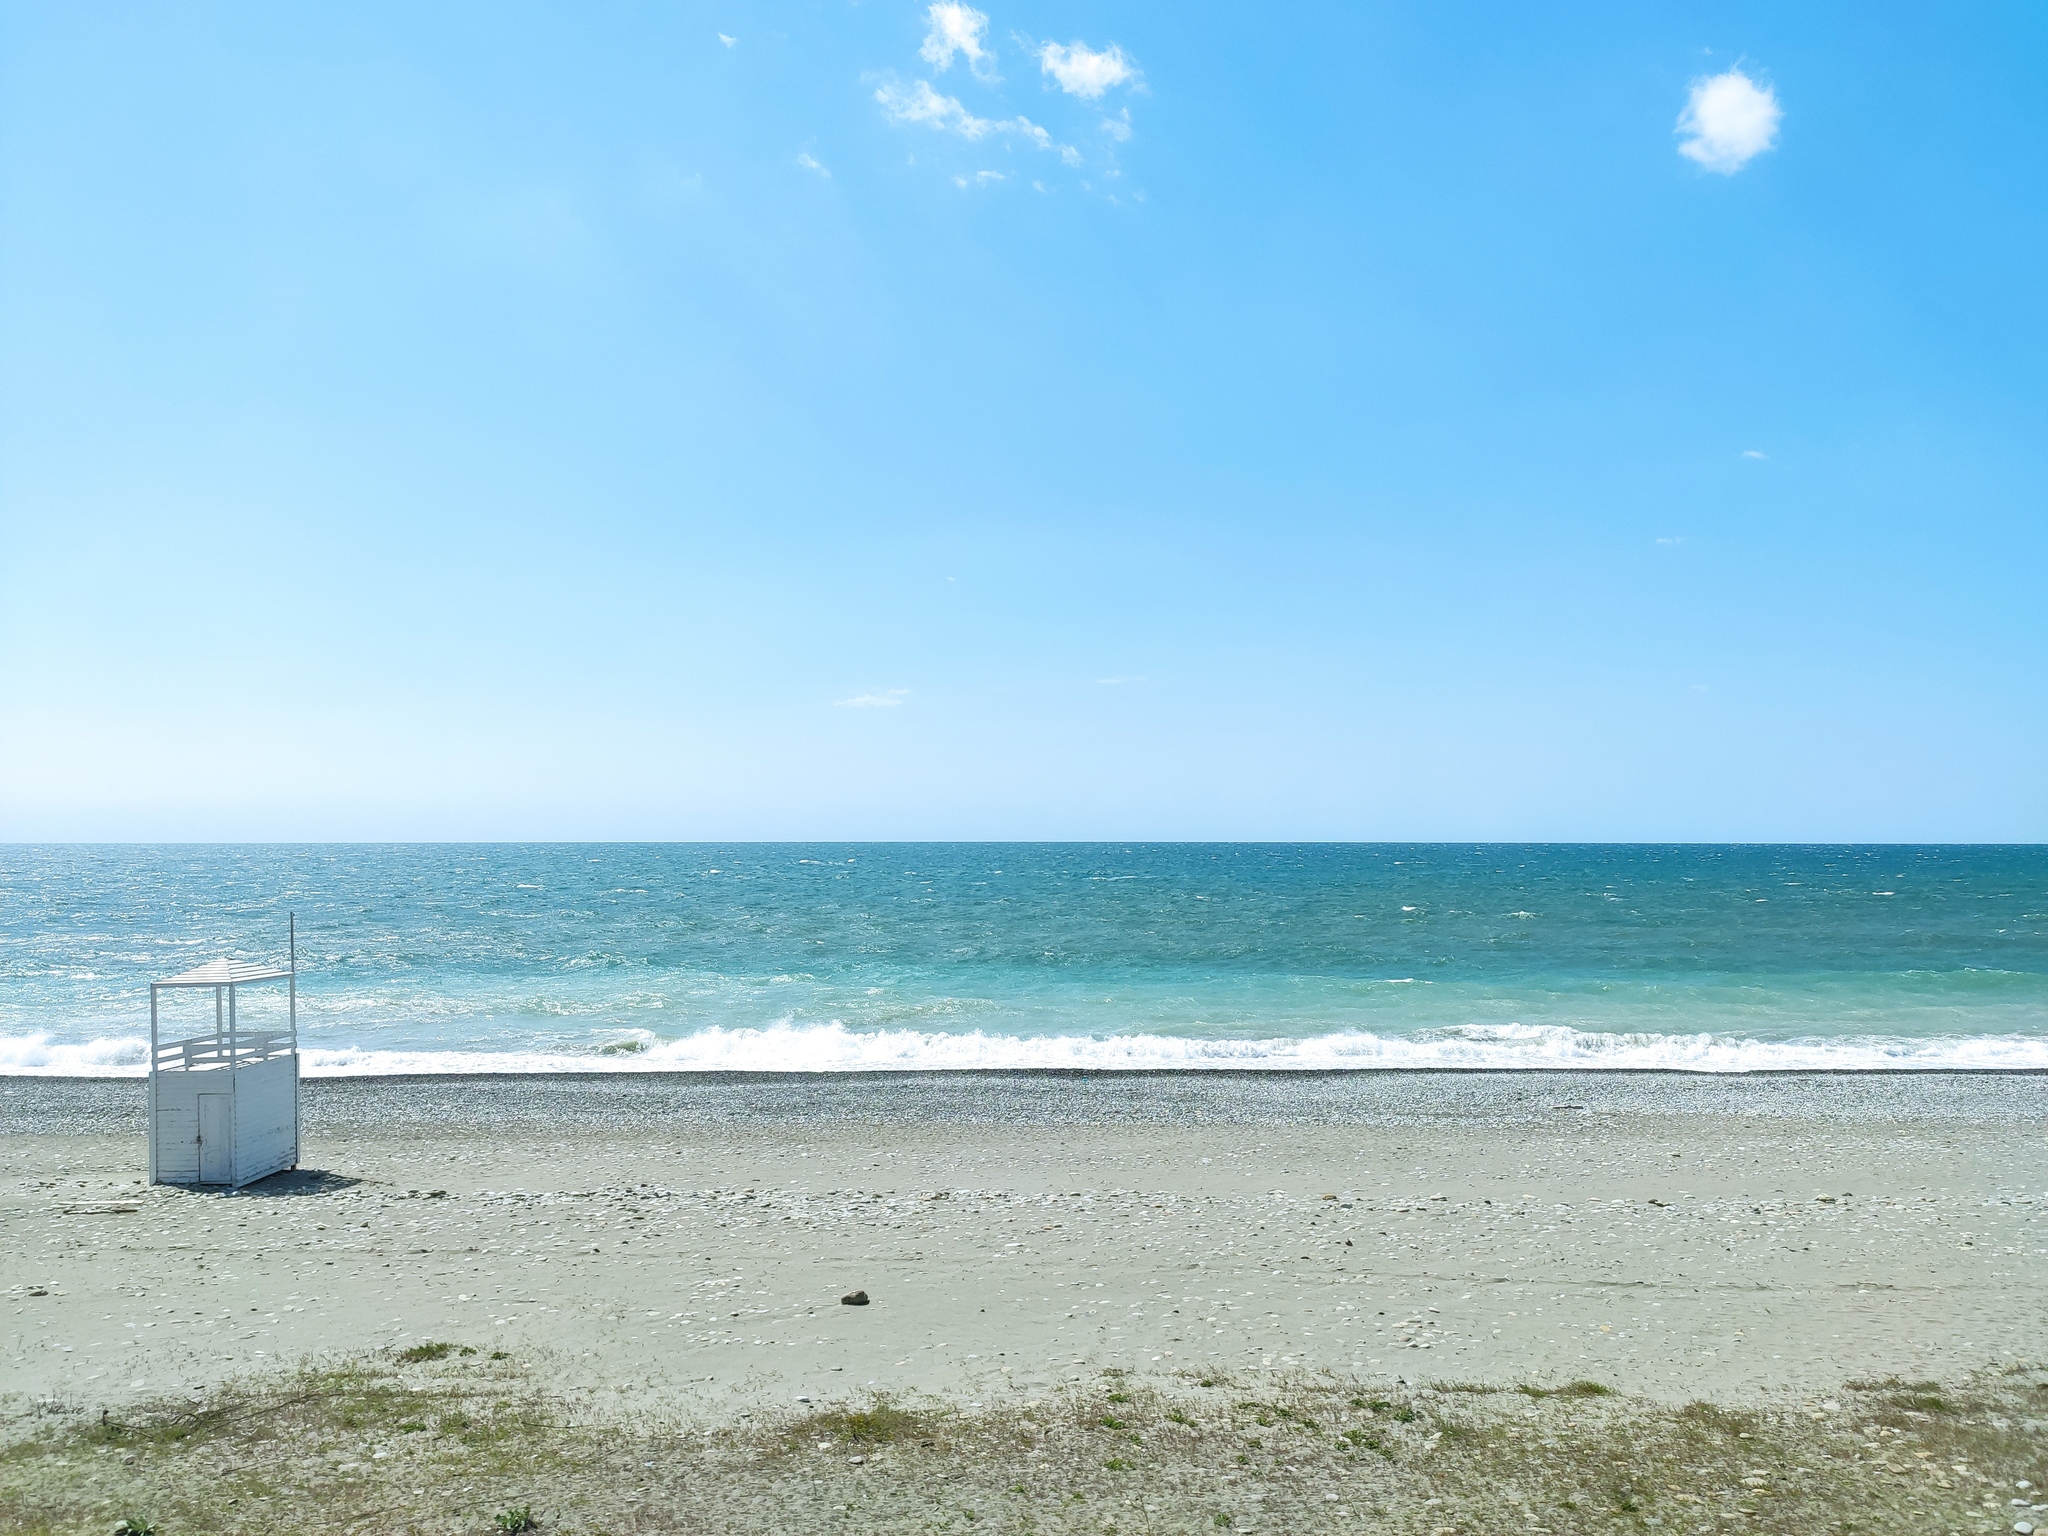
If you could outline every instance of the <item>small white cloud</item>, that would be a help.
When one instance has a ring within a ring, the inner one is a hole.
[[[1105,50],[1095,51],[1079,40],[1069,45],[1046,43],[1040,47],[1037,54],[1043,74],[1051,76],[1066,93],[1092,100],[1100,98],[1107,90],[1136,80],[1140,73],[1114,42]]]
[[[796,164],[801,167],[814,172],[830,180],[832,174],[829,169],[807,152],[800,152],[796,158]]]
[[[1657,538],[1655,542],[1661,547],[1671,547],[1684,543],[1684,536],[1667,536]]]
[[[1742,451],[1741,458],[1751,460],[1763,460],[1767,458],[1767,454],[1762,451],[1754,449],[1747,449]]]
[[[909,689],[896,688],[878,692],[865,693],[841,700],[835,701],[835,707],[867,708],[891,708],[900,706],[909,695]]]
[[[986,185],[991,182],[998,182],[1005,179],[1005,173],[991,170],[978,171],[972,178],[963,175],[954,177],[956,185],[962,188]]]
[[[992,77],[994,54],[983,44],[989,19],[986,14],[954,0],[940,0],[930,6],[927,13],[929,28],[920,50],[920,55],[941,72],[949,68],[956,53],[964,55],[975,76],[986,79]]]
[[[724,47],[729,49],[736,46],[739,40],[735,37],[720,32],[715,35]]]
[[[1040,149],[1058,154],[1067,164],[1079,164],[1079,154],[1070,147],[1055,143],[1047,130],[1020,115],[1016,118],[998,122],[994,125],[997,131],[1016,134],[1035,144]]]
[[[1758,85],[1738,68],[1722,74],[1698,79],[1692,83],[1688,100],[1675,129],[1684,137],[1678,152],[1710,171],[1730,176],[1775,144],[1782,111],[1771,87]]]
[[[971,140],[985,137],[996,125],[990,120],[978,118],[968,111],[958,99],[938,93],[925,80],[916,80],[908,89],[891,80],[876,90],[875,97],[889,121],[898,124],[922,123],[941,131],[951,131]]]
[[[1104,118],[1101,129],[1119,143],[1128,141],[1132,133],[1129,109],[1125,107],[1117,118]]]
[[[1014,119],[994,120],[974,116],[957,98],[938,93],[926,81],[916,80],[907,88],[895,81],[887,81],[874,94],[888,120],[897,124],[922,123],[938,131],[952,133],[974,142],[992,135],[1013,135],[1023,138],[1044,150],[1058,154],[1066,164],[1079,164],[1079,154],[1071,147],[1056,143],[1045,128],[1020,115]]]

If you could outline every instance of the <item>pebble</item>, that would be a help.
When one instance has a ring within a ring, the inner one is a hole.
[[[865,1290],[857,1290],[841,1297],[842,1304],[852,1306],[865,1306],[870,1304],[870,1300]]]
[[[2011,1529],[2018,1536],[2033,1536],[2034,1528],[2033,1524],[2025,1520],[2015,1522]]]

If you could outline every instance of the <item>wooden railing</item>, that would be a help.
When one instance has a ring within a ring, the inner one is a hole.
[[[209,1035],[179,1041],[161,1042],[156,1049],[156,1070],[197,1070],[250,1064],[291,1053],[291,1043],[289,1033],[242,1031],[236,1035],[232,1049],[226,1036]]]

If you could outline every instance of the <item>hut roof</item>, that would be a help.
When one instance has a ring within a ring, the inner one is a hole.
[[[223,958],[212,961],[188,971],[155,983],[161,987],[209,987],[240,984],[286,978],[292,974],[289,970]]]

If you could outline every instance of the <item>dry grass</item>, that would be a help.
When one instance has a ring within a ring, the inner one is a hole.
[[[522,1365],[452,1348],[426,1358],[377,1357],[330,1369],[241,1383],[201,1401],[166,1402],[124,1418],[58,1410],[28,1421],[0,1454],[0,1533],[111,1532],[123,1518],[165,1536],[207,1532],[494,1532],[528,1513],[541,1533],[932,1532],[1232,1532],[1567,1533],[1775,1531],[1869,1533],[2007,1532],[2018,1480],[2047,1485],[2048,1372],[2021,1369],[1954,1384],[1865,1381],[1805,1410],[1669,1408],[1616,1395],[1592,1382],[1504,1391],[1476,1383],[1403,1390],[1331,1377],[1143,1380],[1117,1373],[1053,1398],[967,1413],[946,1402],[873,1400],[717,1425],[646,1419],[590,1422],[545,1395]]]

